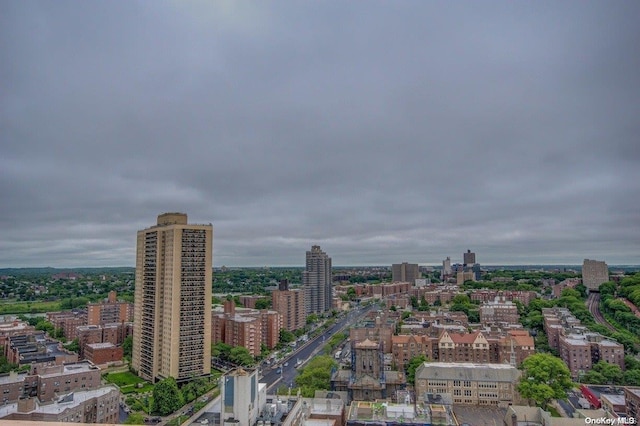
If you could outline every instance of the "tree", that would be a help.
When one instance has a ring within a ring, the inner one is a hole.
[[[550,354],[542,353],[529,356],[525,359],[522,365],[523,372],[518,385],[517,390],[523,398],[534,400],[538,404],[545,408],[550,400],[555,399],[567,399],[567,393],[573,386],[569,370],[562,360]]]
[[[636,369],[632,370],[629,370],[624,372],[624,381],[625,385],[630,386],[640,386],[640,370]]]
[[[172,413],[183,406],[184,402],[182,394],[178,388],[176,381],[173,377],[168,377],[155,385],[153,391],[153,401],[152,412],[158,413],[162,416]]]
[[[269,309],[271,306],[271,300],[266,298],[262,298],[257,300],[256,299],[255,308],[261,310],[265,309]]]
[[[133,340],[132,336],[127,336],[124,340],[123,345],[122,343],[124,357],[129,358],[133,357],[132,356],[132,340]]]
[[[618,365],[608,363],[604,361],[600,361],[592,367],[592,371],[599,373],[604,377],[606,384],[612,384],[617,385],[622,384],[623,378],[623,373],[621,369]]]
[[[419,355],[411,359],[407,365],[406,370],[407,378],[407,382],[413,385],[415,384],[415,373],[418,367],[428,360],[425,355]]]
[[[305,397],[313,397],[315,393],[315,390],[330,390],[331,374],[332,369],[338,365],[331,356],[325,355],[313,357],[302,370],[295,380],[296,385],[300,387],[302,396]]]
[[[238,365],[249,367],[249,366],[253,366],[255,362],[253,357],[250,353],[246,347],[239,346],[235,346],[230,350],[229,357],[230,361]]]
[[[77,338],[63,346],[65,347],[64,348],[72,352],[80,353],[79,352],[79,342],[78,338]]]
[[[135,412],[130,414],[125,421],[124,424],[131,425],[144,425],[145,423],[143,414]]]
[[[283,344],[291,343],[292,342],[296,340],[295,335],[289,331],[284,328],[280,330],[279,342]]]

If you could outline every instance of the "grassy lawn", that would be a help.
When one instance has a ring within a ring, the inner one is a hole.
[[[153,385],[130,372],[122,372],[118,373],[113,373],[105,375],[105,380],[118,386],[123,394],[136,393],[142,393],[151,392],[153,389]],[[137,386],[141,383],[142,387]]]
[[[0,305],[0,314],[11,314],[42,313],[60,310],[60,301],[17,301],[3,301]]]

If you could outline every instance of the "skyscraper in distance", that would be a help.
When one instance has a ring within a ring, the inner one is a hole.
[[[420,273],[418,264],[411,264],[404,262],[400,264],[392,264],[392,282],[408,282],[415,286],[415,280],[421,278],[422,274]]]
[[[187,215],[183,213],[166,213],[158,216],[156,225],[137,232],[132,366],[142,378],[153,382],[168,377],[181,381],[210,373],[211,343],[212,252],[213,230],[212,225],[195,225],[187,223]]]
[[[305,295],[307,315],[312,314],[321,314],[328,311],[332,308],[332,287],[331,258],[317,245],[313,245],[310,251],[306,251],[306,266],[302,276]]]
[[[476,263],[476,257],[475,253],[470,251],[471,250],[467,250],[467,252],[463,254],[463,266],[471,266]]]

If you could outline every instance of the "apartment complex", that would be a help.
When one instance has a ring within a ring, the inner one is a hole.
[[[306,313],[304,296],[304,292],[300,289],[290,290],[287,280],[283,280],[279,285],[279,289],[272,292],[272,308],[276,311],[282,314],[283,328],[289,331],[292,331],[303,328],[306,324]]]
[[[332,266],[331,259],[318,245],[314,245],[311,250],[306,252],[306,265],[302,275],[302,279],[306,302],[306,314],[322,314],[332,309]]]
[[[605,282],[609,281],[609,273],[607,264],[603,261],[584,259],[582,269],[582,282],[589,291],[598,291],[600,285]]]
[[[414,286],[416,279],[422,278],[420,273],[418,264],[411,264],[404,262],[400,264],[392,264],[392,282],[407,282]]]
[[[0,407],[0,419],[10,421],[30,421],[39,424],[46,422],[77,423],[89,424],[93,423],[106,424],[116,424],[119,419],[119,410],[120,392],[115,386],[106,386],[96,389],[82,390],[61,396],[56,400],[45,403],[33,397],[26,397],[15,402]]]
[[[62,329],[65,337],[69,341],[74,340],[77,336],[77,327],[87,324],[87,310],[73,310],[71,311],[51,312],[46,314],[47,320],[53,324],[55,328]]]
[[[490,405],[503,407],[520,402],[520,398],[515,388],[522,372],[510,364],[446,363],[426,363],[422,364],[416,371],[415,389],[417,403],[423,403],[426,395],[436,393],[453,395],[453,404],[480,405]]]
[[[618,365],[624,370],[624,346],[617,342],[597,333],[589,331],[586,327],[582,326],[579,320],[573,316],[567,308],[542,308],[544,327],[550,347],[557,350],[560,356],[570,369],[572,377],[576,380],[582,374],[590,370],[594,364],[600,361]]]
[[[500,300],[497,296],[496,299],[492,301],[485,302],[480,306],[479,313],[481,325],[504,325],[519,324],[519,316],[517,307],[512,301]]]
[[[270,349],[272,349],[279,343],[279,334],[282,327],[282,314],[274,310],[260,310],[241,308],[236,308],[233,299],[225,302],[223,312],[217,311],[212,311],[211,328],[212,343],[224,343],[234,346],[244,346],[254,356],[260,355],[262,343]]]
[[[137,237],[136,268],[134,302],[134,323],[132,366],[142,378],[153,382],[170,376],[179,381],[210,374],[211,336],[212,259],[213,229],[211,225],[196,225],[187,223],[187,215],[183,213],[166,213],[158,216],[156,225],[138,232]]]
[[[475,331],[471,333],[442,330],[438,336],[422,335],[392,335],[392,352],[395,365],[398,370],[403,370],[411,359],[417,356],[424,355],[429,361],[448,362],[503,363],[519,366],[528,356],[535,353],[534,339],[524,330],[508,330],[507,332]]]
[[[103,325],[112,323],[133,322],[133,304],[131,303],[117,300],[117,293],[111,290],[106,301],[101,303],[91,303],[87,304],[87,325]]]
[[[0,390],[2,394],[4,404],[15,402],[24,397],[37,397],[40,402],[49,402],[55,400],[61,395],[81,390],[92,389],[100,387],[101,383],[100,369],[88,361],[77,362],[59,365],[43,366],[35,371],[34,367],[30,373],[20,373],[12,372],[7,375],[0,376]]]

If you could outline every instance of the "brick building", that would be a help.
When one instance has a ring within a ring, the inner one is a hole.
[[[39,424],[47,422],[78,423],[85,423],[116,424],[119,419],[119,408],[120,394],[118,389],[112,386],[106,386],[98,389],[81,390],[60,397],[57,401],[44,403],[32,397],[24,398],[12,403],[6,404],[0,407],[0,418],[9,421],[31,421]]]
[[[18,374],[13,372],[8,375],[0,377],[0,386],[5,404],[17,401],[23,397],[36,397],[42,402],[52,401],[63,394],[80,390],[98,388],[101,384],[100,368],[87,361],[41,367],[37,372],[32,369],[31,373]]]
[[[282,327],[287,330],[292,332],[302,328],[306,325],[306,310],[303,290],[299,289],[290,290],[288,286],[288,282],[284,281],[280,283],[278,290],[272,291],[272,309],[282,314]]]
[[[59,328],[63,329],[64,337],[69,341],[73,340],[77,338],[76,329],[79,326],[87,325],[87,311],[83,310],[73,310],[75,311],[51,312],[46,314],[47,320],[53,324],[55,328]]]
[[[439,335],[396,335],[392,337],[392,350],[394,363],[398,370],[403,370],[408,362],[416,356],[425,355],[429,361],[446,362],[506,363],[518,366],[523,362],[526,357],[535,353],[534,339],[524,330],[510,330],[506,332],[492,332],[491,330],[460,333],[446,330],[442,330]]]
[[[497,296],[495,300],[483,302],[479,309],[480,322],[484,325],[496,325],[519,324],[519,316],[517,307],[513,302],[504,300]]]
[[[134,305],[131,303],[117,300],[117,295],[115,291],[111,291],[106,301],[101,303],[91,303],[87,304],[87,325],[103,325],[113,323],[133,322],[133,317]]]
[[[96,365],[103,365],[110,364],[122,361],[124,355],[122,346],[117,346],[109,342],[102,343],[97,343],[87,344],[84,349],[84,356],[86,360]]]
[[[624,360],[624,346],[613,340],[594,332],[581,325],[580,321],[573,316],[567,308],[544,308],[542,311],[545,331],[548,337],[549,346],[558,351],[560,357],[568,366],[574,379],[578,379],[580,375],[589,371],[593,365],[600,361],[618,365],[621,369],[625,369]]]
[[[521,373],[517,368],[508,364],[447,363],[423,363],[416,371],[415,391],[417,403],[422,403],[425,395],[437,393],[453,395],[453,404],[478,405],[489,405],[503,407],[520,402],[520,396],[515,389]]]

